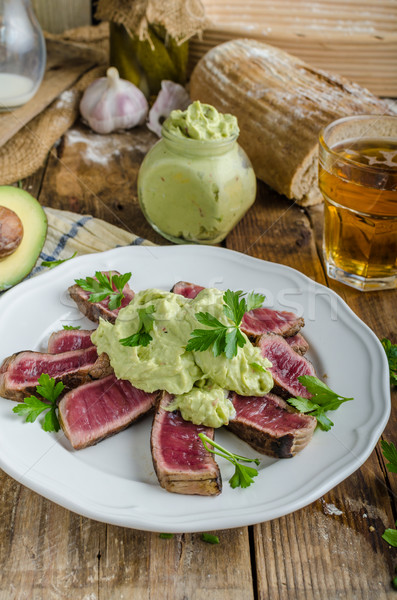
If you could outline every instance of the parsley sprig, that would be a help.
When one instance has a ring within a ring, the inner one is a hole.
[[[244,314],[249,311],[260,307],[265,299],[263,295],[250,292],[245,299],[241,290],[234,292],[228,289],[223,295],[224,304],[223,309],[224,314],[230,322],[230,325],[225,325],[208,312],[200,312],[195,314],[196,319],[208,329],[195,329],[191,332],[191,336],[186,347],[186,351],[203,351],[208,350],[211,346],[214,356],[218,356],[223,353],[229,360],[237,355],[238,347],[244,347],[246,340],[239,328]]]
[[[299,396],[296,398],[289,398],[288,402],[300,412],[309,414],[316,417],[318,425],[323,431],[329,431],[334,424],[324,413],[331,410],[337,410],[344,402],[353,400],[353,398],[347,398],[340,395],[333,391],[323,382],[314,376],[305,375],[297,377],[299,381],[308,391],[312,396],[309,400]]]
[[[13,408],[13,412],[26,417],[25,421],[31,423],[35,421],[40,414],[47,410],[48,411],[42,423],[43,430],[49,432],[53,431],[57,432],[60,428],[59,421],[57,415],[57,399],[65,387],[62,382],[57,382],[46,373],[39,376],[39,384],[36,388],[37,392],[45,401],[42,400],[33,395],[29,397],[24,398],[24,403],[19,404]]]
[[[206,450],[213,454],[223,457],[235,466],[235,471],[229,482],[230,486],[234,488],[238,487],[245,488],[254,483],[253,477],[258,475],[257,469],[239,463],[242,462],[252,462],[259,466],[260,462],[257,458],[253,459],[237,455],[230,452],[201,432],[199,436]],[[211,446],[220,451],[218,452],[210,447]]]
[[[81,328],[81,326],[75,326],[67,325],[63,325],[63,329],[66,330],[80,330]]]
[[[152,331],[154,319],[152,315],[155,311],[154,305],[151,305],[148,307],[137,310],[140,322],[140,326],[137,332],[128,337],[120,339],[119,341],[122,345],[132,347],[140,345],[143,346],[147,346],[151,342],[152,338],[149,331]]]
[[[47,268],[52,268],[59,265],[72,259],[77,255],[77,251],[73,253],[73,255],[68,258],[64,259],[54,260],[46,261],[42,261],[41,265],[39,266],[49,267]]]
[[[91,277],[87,277],[86,279],[76,279],[74,282],[84,290],[90,292],[89,301],[94,303],[99,302],[109,297],[109,309],[113,310],[121,306],[121,302],[124,297],[123,291],[124,287],[131,278],[131,273],[127,273],[120,275],[113,275],[110,273],[108,277],[105,273],[98,271],[95,274],[95,278]],[[113,288],[113,283],[117,289],[117,292]]]
[[[390,462],[385,465],[390,472],[397,473],[397,450],[395,446],[392,442],[390,443],[382,439],[381,445],[383,456]]]
[[[386,338],[382,338],[381,342],[386,354],[388,360],[390,373],[390,384],[396,386],[397,386],[397,344],[392,344],[390,340]]]
[[[386,440],[382,440],[381,445],[383,456],[390,462],[385,465],[390,472],[397,473],[397,450],[395,446],[392,442],[388,443]],[[393,547],[397,547],[397,529],[387,528],[382,536],[383,539]],[[397,520],[395,524],[397,528]]]

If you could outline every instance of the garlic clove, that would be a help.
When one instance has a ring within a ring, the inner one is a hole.
[[[178,109],[183,110],[187,108],[191,101],[187,92],[183,86],[168,80],[163,80],[161,84],[161,89],[155,102],[149,112],[149,117],[147,123],[148,128],[159,136],[161,136],[162,122],[168,117],[172,110]]]
[[[118,71],[115,67],[110,67],[107,71],[107,76],[98,79],[87,87],[80,103],[80,112],[83,118],[95,132],[103,134],[122,129],[129,129],[144,123],[148,112],[148,103],[144,95],[135,85],[128,81],[120,79]]]

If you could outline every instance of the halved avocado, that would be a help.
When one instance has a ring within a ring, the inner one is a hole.
[[[27,192],[21,189],[10,186],[0,186],[0,205],[11,210],[18,215],[23,227],[23,235],[22,240],[19,245],[13,253],[5,257],[0,259],[0,291],[5,290],[19,282],[27,275],[29,274],[35,264],[46,239],[47,227],[47,219],[44,211],[36,199]]]

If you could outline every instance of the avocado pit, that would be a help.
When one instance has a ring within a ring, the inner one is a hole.
[[[3,206],[0,206],[0,259],[11,255],[19,246],[22,240],[24,231],[22,222],[18,215],[12,210]]]

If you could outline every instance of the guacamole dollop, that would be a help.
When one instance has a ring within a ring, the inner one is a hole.
[[[166,130],[179,137],[185,137],[199,140],[218,139],[228,138],[239,135],[239,129],[237,119],[234,115],[219,113],[216,108],[208,104],[203,104],[199,101],[194,101],[185,111],[177,110],[173,110],[165,121],[163,126]]]
[[[272,365],[247,338],[244,347],[238,347],[237,355],[230,360],[223,354],[215,358],[211,349],[201,352],[185,351],[192,329],[206,328],[197,321],[195,314],[199,312],[209,312],[225,325],[231,325],[223,311],[223,292],[216,289],[204,289],[192,300],[176,294],[157,289],[149,289],[137,293],[129,305],[120,311],[114,325],[102,320],[91,338],[100,353],[105,351],[118,378],[130,381],[134,386],[147,392],[164,390],[176,396],[174,402],[184,418],[198,424],[217,427],[227,423],[234,415],[234,407],[223,391],[232,390],[241,395],[264,395],[273,387],[273,380],[268,368]],[[152,309],[153,326],[150,332],[152,339],[147,346],[124,346],[119,341],[136,333],[140,326],[138,309]]]

